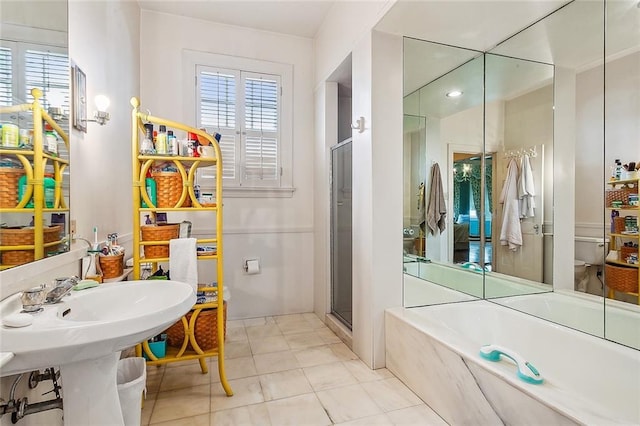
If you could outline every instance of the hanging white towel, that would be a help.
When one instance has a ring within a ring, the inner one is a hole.
[[[535,188],[529,155],[523,155],[518,180],[519,213],[521,218],[534,217],[535,215]]]
[[[198,279],[196,238],[180,238],[170,240],[169,271],[171,280],[183,282],[191,285],[195,292],[197,289]]]
[[[508,165],[507,177],[504,183],[499,202],[503,204],[502,217],[502,225],[500,235],[500,239],[501,245],[508,245],[510,250],[515,251],[522,246],[522,233],[520,224],[519,209],[519,203],[517,187],[518,175],[518,167],[515,159],[511,159]]]
[[[426,220],[429,230],[429,231],[434,236],[439,228],[441,234],[446,229],[446,223],[445,219],[447,211],[445,202],[439,165],[436,163],[432,165],[430,181],[430,189],[427,210],[427,216]]]

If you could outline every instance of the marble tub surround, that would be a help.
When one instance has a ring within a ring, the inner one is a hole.
[[[592,424],[596,425],[638,424],[640,420],[638,405],[640,377],[640,352],[520,313],[485,301],[480,300],[454,304],[407,309],[395,308],[387,310],[385,315],[387,368],[450,424],[481,424],[485,425],[520,424]],[[491,362],[479,356],[479,347],[491,343],[511,348],[534,364],[545,378],[543,385],[529,384],[517,379],[515,365],[509,361]]]
[[[227,325],[226,358],[226,373],[234,392],[234,397],[226,397],[219,383],[215,358],[210,360],[209,374],[201,375],[198,362],[169,364],[161,367],[147,367],[148,395],[143,408],[142,424],[181,426],[254,425],[266,426],[297,425],[447,425],[438,415],[386,369],[371,370],[313,313],[230,321]]]

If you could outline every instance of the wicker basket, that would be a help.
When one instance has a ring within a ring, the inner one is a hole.
[[[629,257],[629,255],[633,253],[638,254],[640,248],[636,247],[622,246],[619,249],[619,257],[620,255],[619,261],[624,262],[626,262],[627,257]]]
[[[0,228],[0,246],[7,246],[30,245],[34,245],[34,228],[30,227],[24,228]],[[0,252],[0,264],[15,266],[31,262],[35,260],[34,250],[29,249],[27,250],[10,250]],[[53,242],[60,239],[60,226],[53,226],[43,228],[43,239],[45,244]],[[46,254],[47,248],[44,249]]]
[[[0,186],[0,208],[15,208],[18,203],[18,184],[19,180],[25,173],[23,169],[4,167],[0,169],[0,182],[3,182]]]
[[[626,188],[614,189],[605,191],[605,207],[612,207],[612,201],[621,201],[623,205],[629,205],[629,200],[628,198],[629,194],[638,194],[638,188],[630,188],[624,187]]]
[[[198,315],[195,324],[195,338],[198,344],[203,351],[214,349],[218,347],[217,324],[217,308],[201,310]],[[178,347],[182,346],[185,336],[185,331],[181,319],[165,331],[166,332],[169,346]],[[223,333],[226,339],[227,303],[225,300],[223,313],[224,323],[223,325],[224,329]],[[188,323],[193,313],[192,311],[185,315]],[[190,342],[188,347],[191,347]]]
[[[624,230],[625,232],[625,217],[614,217],[614,233],[619,234],[621,234]]]
[[[141,226],[141,241],[168,241],[179,237],[179,224],[167,224],[165,225],[145,225]],[[165,258],[169,257],[169,245],[144,245],[144,259]]]
[[[102,273],[103,279],[108,279],[118,277],[123,274],[123,266],[124,252],[118,255],[99,256],[99,262]]]
[[[620,266],[609,264],[605,264],[605,279],[606,285],[610,288],[621,292],[632,293],[638,293],[638,268]]]
[[[162,208],[175,208],[182,194],[183,188],[183,182],[181,174],[178,172],[158,172],[152,172],[152,176],[156,183],[157,199],[157,207]],[[191,200],[188,194],[181,207],[187,207],[191,206]]]

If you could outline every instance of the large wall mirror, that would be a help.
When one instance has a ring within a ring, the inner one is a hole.
[[[30,89],[37,88],[44,94],[39,101],[43,109],[55,122],[65,134],[69,136],[70,90],[70,76],[68,54],[68,1],[27,1],[3,2],[0,17],[0,107],[10,107],[34,102]],[[0,148],[0,169],[3,173],[3,191],[0,209],[0,221],[2,225],[0,243],[3,247],[0,268],[2,270],[37,260],[33,250],[5,250],[7,246],[33,245],[33,221],[38,215],[29,201],[22,209],[15,209],[16,205],[27,191],[28,183],[25,168],[33,166],[33,154],[16,155],[15,152],[32,152],[34,123],[32,111],[12,111],[0,114],[0,122],[3,126],[3,138]],[[64,238],[69,231],[69,150],[56,130],[43,123],[43,144],[49,159],[45,155],[44,178],[44,208],[42,216],[43,224],[44,258],[69,250]],[[13,138],[14,131],[18,139],[15,145],[7,138]],[[63,162],[56,162],[52,158],[61,158]],[[24,177],[12,179],[21,173]],[[61,198],[55,195],[58,191],[62,194]]]
[[[419,287],[414,277],[454,290],[485,299],[636,348],[640,348],[637,250],[638,242],[638,209],[627,196],[638,192],[637,174],[630,167],[640,161],[640,10],[637,1],[626,0],[603,2],[573,1],[484,53],[456,62],[441,59],[453,53],[453,47],[405,38],[405,198],[404,245],[405,273],[405,307],[442,302],[437,298],[421,297],[416,288],[406,291],[407,280]],[[431,234],[420,229],[423,180],[425,204],[432,201],[430,181],[434,163],[439,165],[446,210],[444,231]],[[427,77],[434,68],[438,76],[424,79],[419,87],[407,91],[409,78],[423,72]],[[623,166],[621,180],[612,182],[617,158]],[[463,73],[475,60],[480,64],[474,76]],[[452,90],[462,92],[456,100],[446,96]],[[443,271],[440,275],[426,272],[437,266]],[[610,205],[620,194],[622,207]],[[460,107],[443,113],[443,105]],[[435,89],[438,81],[446,82],[448,86]],[[481,98],[464,98],[482,92]],[[420,60],[406,56],[420,54]],[[408,46],[421,43],[422,49]],[[451,65],[443,73],[442,65]]]

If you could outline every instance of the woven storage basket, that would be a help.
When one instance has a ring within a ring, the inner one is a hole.
[[[0,169],[0,182],[3,182],[0,186],[0,208],[15,208],[18,203],[18,184],[19,180],[25,173],[23,169],[4,167]]]
[[[615,217],[614,220],[614,233],[619,234],[625,231],[625,217]]]
[[[30,245],[34,245],[34,228],[0,228],[0,246],[7,246]],[[20,265],[31,262],[35,260],[34,250],[10,250],[0,252],[1,265]],[[53,242],[59,239],[60,226],[53,226],[43,228],[43,239],[45,244]],[[46,254],[47,248],[44,249]]]
[[[210,350],[218,347],[217,326],[217,308],[213,308],[200,311],[195,324],[195,338],[198,345],[204,351]],[[181,347],[183,343],[185,335],[185,331],[181,319],[165,331],[166,332],[169,345],[175,347]],[[224,335],[226,339],[227,303],[225,300],[223,313],[224,321]],[[185,315],[188,323],[190,320],[193,312],[190,312]],[[191,347],[190,342],[188,347]]]
[[[183,182],[181,174],[178,172],[152,172],[152,176],[156,183],[157,199],[157,207],[162,208],[175,208],[182,194],[183,188]],[[188,194],[181,207],[187,207],[191,206],[191,200]]]
[[[610,288],[621,292],[632,293],[638,293],[638,269],[636,268],[606,264],[605,267],[605,279],[606,285]]]
[[[627,256],[628,258],[630,254],[634,253],[638,254],[640,248],[636,247],[621,246],[619,249],[619,256],[620,256],[619,260],[622,262],[626,262]]]
[[[121,276],[123,273],[123,266],[124,252],[118,255],[99,256],[99,261],[100,267],[102,271],[102,275],[103,279],[115,278]]]
[[[145,225],[141,226],[141,241],[168,241],[179,237],[179,224],[167,224],[165,225]],[[161,258],[165,258],[169,257],[169,244],[164,245],[154,245],[144,246],[144,255],[145,259]]]
[[[612,201],[621,201],[625,205],[629,204],[628,198],[629,194],[638,194],[638,188],[625,188],[618,189],[613,189],[605,191],[605,207],[612,207]]]

